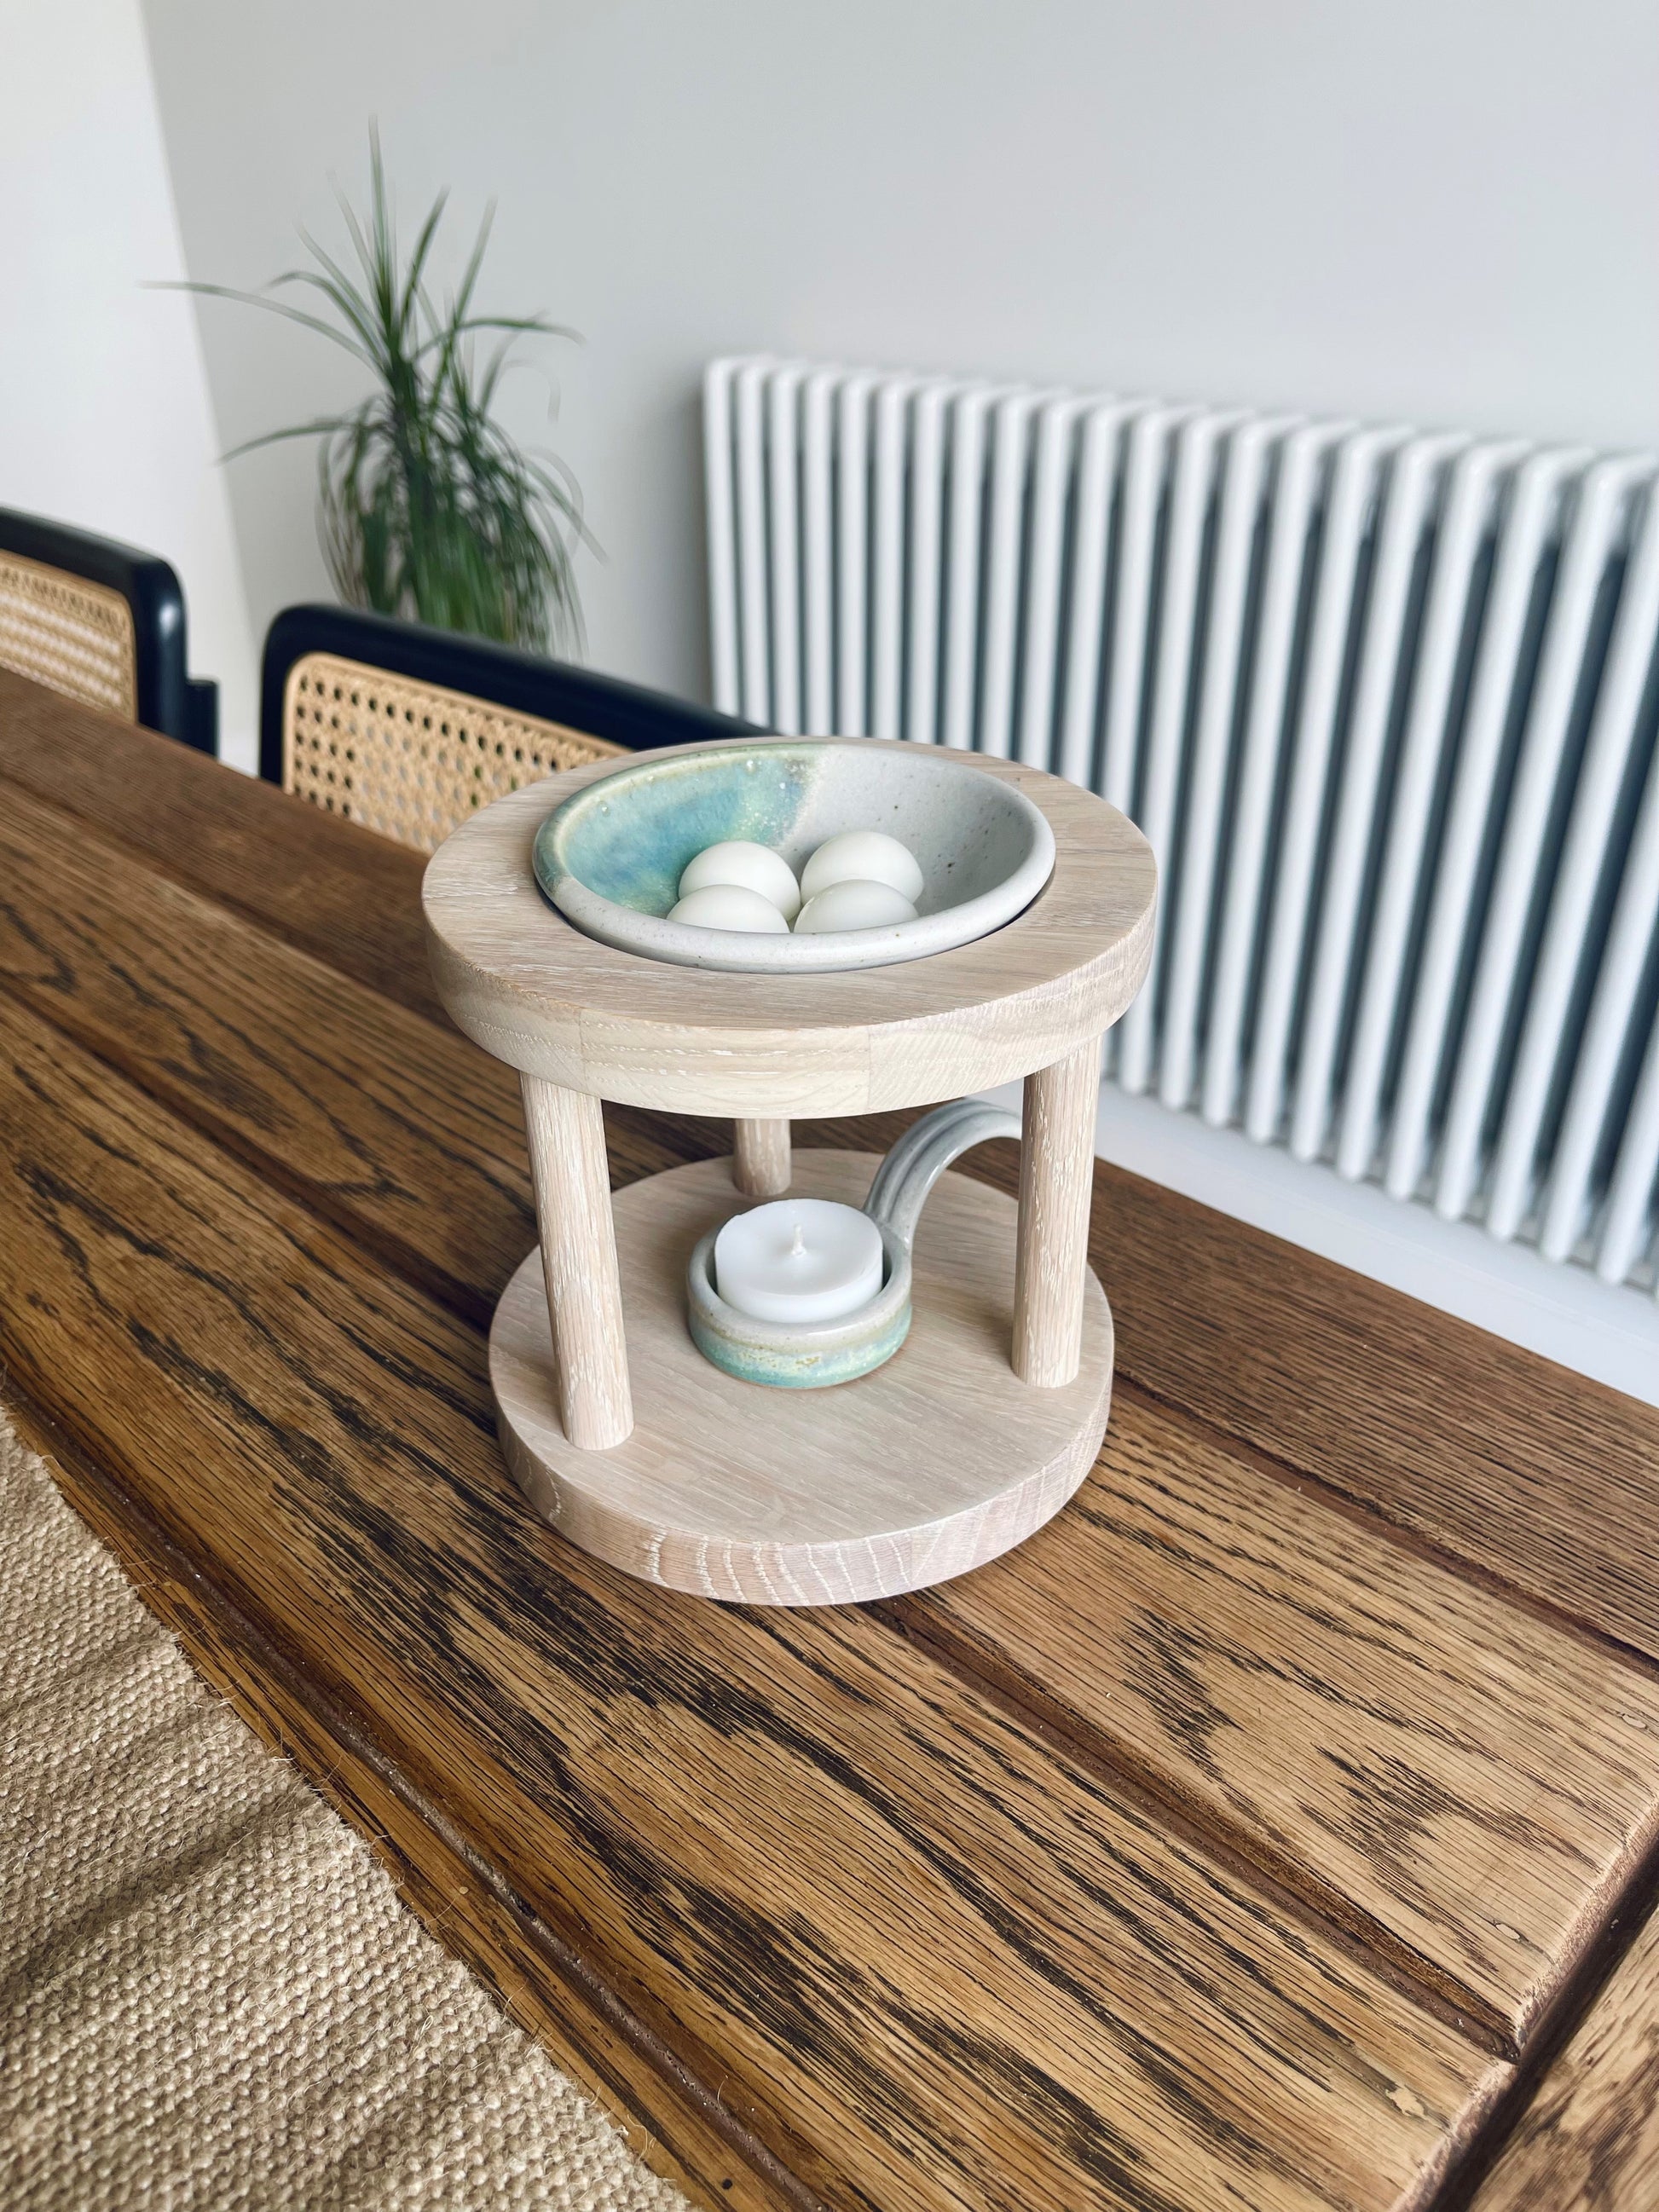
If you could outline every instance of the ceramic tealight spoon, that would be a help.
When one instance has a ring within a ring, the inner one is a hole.
[[[837,1321],[809,1324],[763,1322],[726,1304],[715,1286],[714,1248],[718,1229],[709,1231],[696,1244],[688,1267],[689,1322],[694,1342],[712,1364],[740,1380],[789,1389],[822,1388],[854,1379],[880,1366],[899,1351],[911,1321],[912,1245],[923,1205],[939,1176],[965,1150],[994,1138],[1021,1136],[1020,1115],[977,1100],[963,1099],[941,1106],[915,1122],[882,1159],[862,1209],[880,1231],[885,1255],[884,1280],[873,1299]]]

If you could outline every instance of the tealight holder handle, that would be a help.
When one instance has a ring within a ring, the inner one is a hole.
[[[863,1209],[881,1228],[890,1228],[909,1250],[925,1201],[941,1175],[967,1150],[998,1137],[1020,1138],[1023,1126],[1020,1115],[975,1099],[960,1099],[939,1107],[921,1118],[892,1146],[878,1168]]]
[[[866,1305],[834,1322],[796,1324],[758,1321],[726,1303],[714,1285],[714,1253],[717,1228],[699,1239],[687,1267],[688,1319],[692,1339],[710,1363],[738,1379],[787,1389],[826,1388],[871,1372],[893,1357],[906,1339],[911,1319],[912,1249],[922,1208],[940,1176],[965,1150],[994,1138],[1021,1136],[1022,1117],[1006,1109],[969,1098],[937,1108],[914,1124],[880,1162],[863,1208],[881,1233],[886,1256],[883,1288]]]

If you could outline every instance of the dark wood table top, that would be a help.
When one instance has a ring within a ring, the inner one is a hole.
[[[483,1330],[534,1230],[514,1081],[444,1023],[423,958],[416,855],[0,671],[0,1393],[201,1670],[372,1839],[413,1906],[702,2206],[1082,2209],[1659,2204],[1659,1960],[1647,1913],[1659,1844],[1659,1415],[1394,1293],[1109,1167],[1098,1170],[1092,1252],[1117,1317],[1119,1378],[1105,1451],[1078,1499],[1024,1547],[956,1584],[871,1607],[782,1613],[722,1607],[632,1583],[564,1544],[513,1490],[492,1436]],[[616,1109],[607,1114],[616,1181],[730,1148],[727,1127]],[[804,1128],[802,1142],[887,1143],[898,1118]],[[1012,1148],[992,1146],[973,1170],[1012,1187]]]

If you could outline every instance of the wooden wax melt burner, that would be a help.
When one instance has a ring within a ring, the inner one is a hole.
[[[963,1573],[1018,1543],[1059,1510],[1092,1464],[1105,1430],[1112,1370],[1112,1319],[1086,1257],[1100,1039],[1139,989],[1152,950],[1156,868],[1145,839],[1115,809],[1082,790],[1025,766],[964,755],[974,773],[1009,781],[1042,811],[1055,840],[1052,877],[1018,918],[971,944],[896,964],[820,975],[736,974],[670,964],[604,944],[571,925],[537,888],[532,851],[550,811],[608,770],[596,763],[508,795],[471,818],[432,858],[422,890],[434,978],[459,1027],[520,1074],[540,1237],[501,1298],[490,1334],[490,1370],[502,1444],[514,1477],[542,1514],[580,1547],[648,1581],[712,1597],[753,1603],[817,1604],[888,1596]],[[939,1179],[914,1243],[911,1328],[901,1352],[873,1372],[827,1390],[781,1390],[733,1378],[702,1356],[687,1328],[684,1280],[692,1250],[748,1196],[798,1194],[861,1205],[874,1164],[866,1152],[790,1151],[789,1121],[928,1105],[1018,1079],[1024,1082],[1019,1202],[954,1172]],[[734,1119],[735,1155],[668,1170],[610,1195],[600,1102]],[[872,757],[912,750],[865,740]]]

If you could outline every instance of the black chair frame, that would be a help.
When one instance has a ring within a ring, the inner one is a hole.
[[[665,694],[487,641],[336,605],[305,605],[285,610],[271,623],[264,653],[261,699],[260,776],[282,784],[284,700],[289,674],[295,663],[313,653],[325,653],[364,664],[416,683],[436,686],[636,750],[757,733],[755,726]]]
[[[15,510],[0,508],[0,550],[119,592],[131,609],[134,629],[137,719],[141,725],[210,755],[217,751],[217,684],[188,676],[186,625],[183,592],[175,570],[162,558],[106,538]]]

